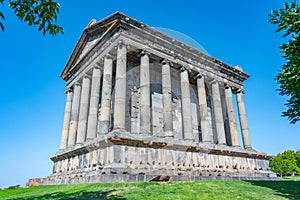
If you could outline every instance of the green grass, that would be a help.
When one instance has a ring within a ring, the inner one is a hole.
[[[225,199],[255,199],[274,200],[285,199],[296,200],[300,199],[300,181],[293,181],[286,180],[284,181],[206,181],[186,182],[156,183],[107,183],[89,184],[67,185],[43,186],[5,190],[0,191],[0,199],[16,199],[20,200],[43,199],[47,200],[52,199],[66,200],[69,199],[120,199],[140,199],[144,200],[151,199],[163,200],[186,199],[216,199],[220,200]]]
[[[300,176],[290,176],[286,177],[283,177],[283,180],[291,180],[300,181]]]

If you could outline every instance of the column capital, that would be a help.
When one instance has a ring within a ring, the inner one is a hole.
[[[195,81],[196,80],[199,78],[200,79],[201,78],[205,78],[205,76],[201,73],[199,72],[192,77]]]
[[[123,39],[119,40],[115,46],[116,49],[119,48],[125,47],[127,50],[130,48],[130,45],[126,43],[125,43]]]
[[[173,63],[169,60],[165,58],[165,60],[164,58],[161,62],[161,64],[165,65],[168,64],[168,65],[173,66]]]
[[[77,81],[76,81],[74,85],[77,86],[81,86],[81,82]]]
[[[190,71],[190,67],[187,65],[181,65],[180,70],[180,72],[186,71],[189,72]]]
[[[241,91],[239,90],[243,90],[243,91],[245,90],[235,87],[235,86],[228,83],[225,83],[224,86],[225,89],[229,89],[230,88],[231,89],[233,93],[237,93]]]
[[[146,55],[150,56],[152,54],[147,50],[142,50],[138,55],[138,57],[142,57],[142,56]]]
[[[120,46],[125,45],[124,41],[122,39],[118,41],[117,46]]]
[[[105,55],[104,58],[105,59],[109,59],[113,60],[114,56],[109,53]]]
[[[82,77],[85,78],[87,78],[91,80],[92,76],[88,74],[86,74]]]
[[[208,82],[209,85],[214,85],[212,84],[218,83],[219,85],[219,81],[215,79],[213,79],[209,81]]]
[[[124,44],[125,46],[125,44],[122,39],[120,40],[114,45],[115,49],[121,48]]]
[[[242,88],[238,88],[236,91],[236,93],[240,93],[245,94],[246,91],[243,89]]]
[[[92,69],[102,69],[103,68],[101,64],[100,63],[96,63],[94,64]]]
[[[70,88],[65,89],[64,93],[67,93],[65,94],[72,92],[73,92],[73,88],[69,87]]]
[[[179,70],[181,71],[179,72],[183,72],[187,70],[188,69],[184,66],[181,66]]]
[[[224,83],[224,88],[227,89],[232,89],[232,86],[226,83],[225,85]]]

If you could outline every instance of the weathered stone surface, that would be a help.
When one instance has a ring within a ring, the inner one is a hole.
[[[117,54],[116,75],[115,88],[114,107],[114,129],[121,129],[125,130],[125,120],[126,100],[126,78],[127,58],[127,54],[126,47],[124,44],[120,43],[117,50]]]
[[[167,137],[173,137],[173,119],[172,114],[173,116],[172,97],[171,78],[170,66],[170,62],[166,60],[164,60],[162,64],[162,73],[161,71],[162,77],[162,85],[163,113],[163,118],[164,136]]]
[[[68,138],[68,147],[75,145],[76,141],[76,135],[78,124],[79,108],[80,98],[81,88],[81,84],[77,82],[74,87],[74,91],[72,103],[71,113],[71,117],[69,133]]]
[[[248,149],[252,149],[252,146],[250,140],[250,136],[249,132],[247,119],[245,106],[244,103],[243,96],[242,92],[238,92],[236,95],[238,107],[239,116],[241,129],[242,129],[242,136],[243,140],[244,148]]]
[[[224,122],[222,107],[221,102],[221,98],[220,94],[219,83],[215,80],[211,83],[212,91],[213,107],[215,123],[216,130],[217,136],[217,143],[220,145],[226,145],[225,133]]]
[[[180,73],[181,80],[180,78],[181,84],[181,93],[182,109],[183,129],[183,138],[187,140],[194,140],[192,129],[192,121],[191,108],[190,89],[189,79],[188,72],[186,69],[182,69]]]
[[[69,89],[65,92],[67,93],[66,103],[65,107],[64,120],[63,124],[61,140],[60,147],[61,150],[65,149],[68,145],[68,137],[70,125],[71,114],[72,102],[73,97],[73,93],[71,89]]]
[[[140,73],[140,133],[143,134],[150,134],[151,132],[151,128],[150,130],[151,124],[151,115],[150,117],[151,112],[150,107],[151,109],[150,96],[150,68],[149,57],[149,53],[145,51],[143,51],[141,56]]]
[[[113,62],[112,58],[110,56],[106,56],[104,59],[104,66],[102,90],[101,104],[99,124],[99,134],[104,134],[108,132],[110,127],[111,106],[112,102],[112,94],[111,96],[112,88],[112,78]]]
[[[66,80],[67,88],[73,88],[73,98],[70,92],[67,98],[60,150],[50,159],[54,162],[52,174],[46,178],[29,180],[28,185],[67,184],[94,182],[129,182],[152,181],[188,181],[208,179],[247,180],[269,180],[276,179],[275,175],[269,168],[268,155],[252,150],[243,96],[243,82],[249,75],[161,33],[121,13],[117,13],[88,27],[84,32],[62,74],[62,78]],[[233,97],[236,93],[244,149],[239,144],[239,134],[236,124]]]
[[[77,132],[76,144],[80,144],[84,142],[86,139],[87,123],[89,106],[90,88],[90,78],[89,76],[85,76],[83,79],[82,89],[81,94],[80,107]]]
[[[125,134],[120,134],[118,138],[114,137],[114,140],[107,138],[104,140],[113,141],[111,145],[103,149],[102,148],[83,154],[77,156],[80,164],[75,163],[70,159],[56,160],[54,167],[53,174],[47,178],[39,180],[34,179],[30,180],[28,184],[59,184],[94,182],[104,181],[109,182],[132,182],[149,181],[158,176],[170,176],[170,181],[185,181],[215,179],[228,180],[265,180],[276,179],[276,175],[269,169],[268,164],[267,155],[241,149],[236,151],[231,148],[217,149],[213,147],[205,149],[199,146],[192,151],[188,151],[189,147],[187,145],[186,150],[174,147],[180,144],[183,146],[182,142],[174,140],[172,144],[168,144],[162,148],[148,146],[143,147],[129,146],[130,142],[129,138],[125,138]],[[72,165],[69,169],[63,166]],[[71,177],[80,177],[80,179],[75,179]],[[157,143],[161,142],[165,139],[161,139]],[[65,163],[60,166],[60,162]],[[59,155],[65,157],[68,155]]]
[[[100,82],[102,74],[101,70],[99,66],[96,66],[93,70],[92,75],[91,92],[89,110],[88,118],[87,131],[87,139],[91,139],[96,137],[97,133],[97,129],[98,113],[99,104],[100,88]]]
[[[207,101],[207,97],[206,95],[204,77],[202,76],[197,76],[196,78],[197,82],[198,96],[199,106],[200,118],[201,126],[201,130],[202,142],[205,143],[211,144],[212,142],[212,137],[211,139],[212,133],[212,127],[209,119]]]

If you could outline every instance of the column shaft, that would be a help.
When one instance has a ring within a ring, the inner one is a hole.
[[[100,127],[99,134],[103,134],[108,133],[110,125],[111,104],[111,100],[112,80],[112,74],[113,62],[112,58],[106,56],[104,60],[104,69],[103,78],[102,91],[100,117]]]
[[[68,137],[70,125],[71,114],[72,102],[73,94],[72,90],[68,89],[66,93],[67,93],[66,102],[65,108],[64,117],[63,125],[61,138],[60,149],[62,150],[66,148],[68,143]]]
[[[220,94],[219,85],[216,81],[213,81],[212,84],[212,90],[213,106],[215,121],[217,136],[219,146],[220,145],[226,145],[226,141],[224,125],[223,113],[222,109],[221,100]]]
[[[68,147],[75,145],[76,139],[76,135],[78,124],[79,107],[81,92],[81,87],[80,83],[76,82],[74,87],[74,91],[72,103],[71,114],[71,118],[69,134],[68,141]]]
[[[183,138],[186,139],[192,140],[194,139],[193,135],[192,126],[191,104],[190,95],[189,79],[188,75],[188,71],[186,69],[182,69],[180,74],[181,88],[182,109],[183,128]]]
[[[127,57],[127,51],[125,45],[121,44],[118,47],[117,52],[116,81],[115,85],[114,114],[114,129],[121,129],[125,130],[125,120],[126,112],[125,114],[126,108],[126,77]]]
[[[164,60],[162,63],[162,84],[163,104],[163,108],[164,126],[163,124],[164,130],[164,137],[174,137],[173,130],[173,109],[172,100],[171,83],[170,64],[168,61]]]
[[[227,112],[229,123],[229,127],[230,131],[231,139],[232,146],[239,147],[240,145],[239,139],[237,126],[236,121],[236,119],[234,107],[231,87],[226,87],[225,90],[226,104],[227,108]]]
[[[198,99],[199,102],[200,116],[201,131],[202,137],[202,142],[205,143],[211,144],[212,143],[211,139],[212,133],[212,127],[210,122],[209,124],[209,119],[207,105],[206,94],[204,78],[203,76],[197,78]]]
[[[90,88],[90,77],[86,76],[83,79],[82,89],[81,94],[80,107],[78,124],[78,128],[77,135],[76,144],[80,144],[84,142],[85,142],[86,138],[87,124],[88,114],[89,106]]]
[[[141,134],[150,134],[150,124],[151,126],[150,117],[150,78],[149,59],[149,53],[145,52],[142,52],[141,58],[140,69],[140,130]]]
[[[97,135],[97,127],[98,115],[99,101],[100,87],[100,83],[102,74],[101,73],[101,69],[97,67],[96,66],[93,70],[92,80],[91,91],[90,99],[89,112],[88,118],[87,133],[87,139],[92,139],[96,137]]]
[[[246,149],[252,149],[250,138],[250,134],[249,132],[247,119],[245,106],[244,103],[243,96],[242,92],[240,92],[236,94],[237,101],[238,107],[239,118],[241,129],[243,141],[244,147]]]

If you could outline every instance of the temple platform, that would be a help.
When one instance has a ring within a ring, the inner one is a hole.
[[[126,132],[114,131],[106,135],[101,136],[82,145],[78,145],[59,152],[50,159],[54,162],[53,173],[46,178],[30,179],[27,185],[37,185],[70,184],[84,183],[107,182],[130,182],[153,181],[183,181],[206,180],[278,180],[275,174],[270,170],[268,161],[269,155],[252,150],[248,150],[226,146],[212,145],[207,145],[190,141],[167,138],[162,138],[131,134]]]

